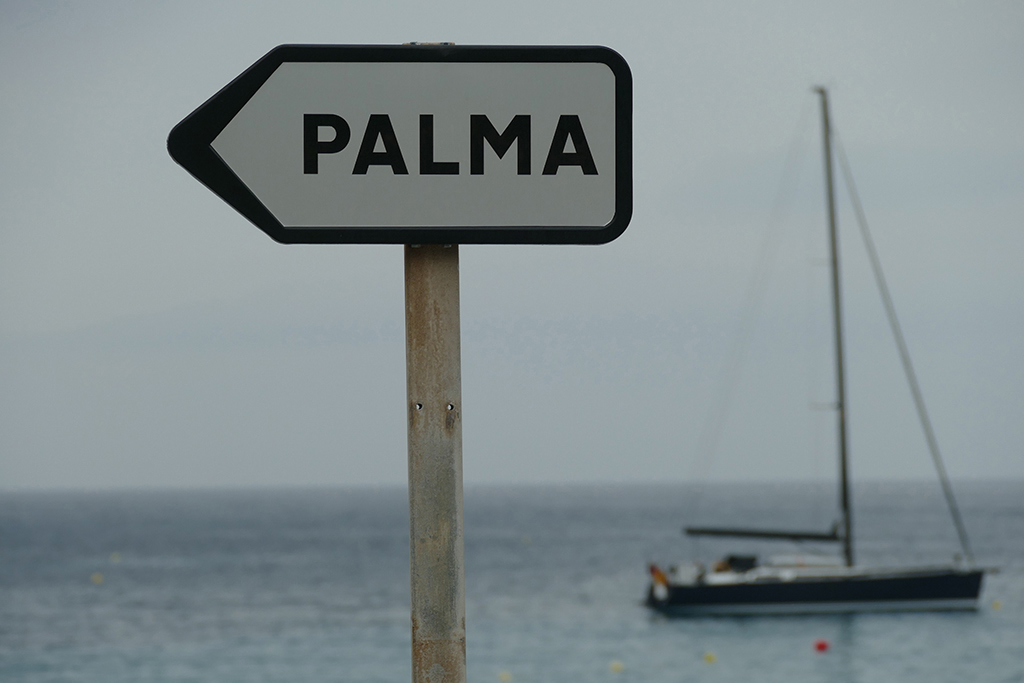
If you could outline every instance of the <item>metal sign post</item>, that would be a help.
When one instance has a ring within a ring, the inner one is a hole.
[[[272,50],[177,125],[168,137],[168,152],[184,168],[273,239],[284,244],[404,243],[406,318],[413,683],[465,683],[466,677],[458,244],[603,244],[620,236],[632,216],[632,76],[624,58],[608,48],[593,46],[466,46],[417,44],[398,46],[283,45]]]
[[[405,275],[409,490],[410,512],[410,561],[413,683],[465,683],[466,677],[465,610],[463,535],[462,428],[458,245],[405,246]]]

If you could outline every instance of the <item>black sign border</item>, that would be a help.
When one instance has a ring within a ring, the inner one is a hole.
[[[277,242],[288,244],[366,243],[387,244],[604,244],[620,236],[632,217],[632,76],[626,61],[613,49],[597,46],[471,46],[413,44],[397,46],[375,45],[282,45],[273,49],[173,128],[166,144],[172,159]],[[611,69],[615,78],[616,149],[615,210],[612,220],[605,226],[547,227],[541,226],[463,227],[439,228],[435,226],[403,227],[285,228],[212,149],[212,142],[278,68],[284,62],[406,62],[497,63],[603,63]]]

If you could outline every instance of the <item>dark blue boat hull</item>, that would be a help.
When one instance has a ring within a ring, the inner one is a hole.
[[[880,572],[828,577],[800,577],[789,580],[775,580],[730,584],[669,585],[664,599],[657,599],[653,584],[649,590],[646,605],[666,615],[679,616],[753,614],[781,614],[836,613],[878,611],[971,610],[976,609],[984,571],[950,568],[944,569]]]

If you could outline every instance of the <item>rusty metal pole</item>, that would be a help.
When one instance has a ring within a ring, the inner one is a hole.
[[[405,276],[410,526],[410,556],[413,683],[466,683],[462,460],[461,379],[458,245],[405,245]]]

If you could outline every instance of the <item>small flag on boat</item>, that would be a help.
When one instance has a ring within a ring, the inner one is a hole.
[[[655,584],[667,587],[669,582],[666,574],[655,564],[649,564],[649,571]]]

